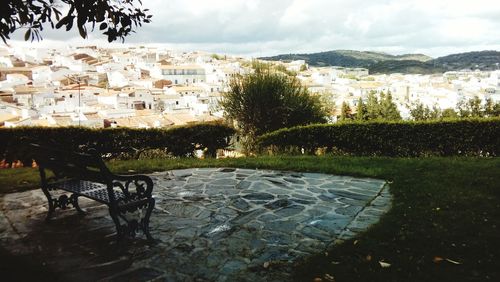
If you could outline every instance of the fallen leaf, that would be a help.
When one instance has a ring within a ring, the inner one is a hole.
[[[263,266],[264,268],[268,268],[270,264],[269,262],[264,262]]]
[[[371,261],[372,260],[372,256],[371,255],[367,255],[365,259],[367,260],[365,261]]]
[[[453,264],[458,265],[460,265],[463,264],[457,261],[452,260],[447,258],[446,261],[447,261]]]
[[[313,282],[322,282],[323,280],[321,278],[317,277],[318,278],[314,278]]]
[[[334,265],[339,265],[340,263],[341,262],[333,261],[330,263]]]
[[[358,240],[355,240],[353,243],[353,245],[356,245],[358,242]]]
[[[335,280],[333,276],[329,274],[325,274],[324,276],[325,280],[331,282],[335,282]]]
[[[381,261],[379,261],[380,266],[383,268],[387,268],[391,266],[391,264]]]
[[[443,261],[444,259],[441,257],[436,256],[436,257],[433,258],[433,262],[435,263],[439,263]]]

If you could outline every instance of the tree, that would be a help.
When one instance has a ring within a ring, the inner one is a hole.
[[[481,105],[481,100],[479,97],[475,96],[474,98],[470,99],[467,103],[468,109],[469,107],[471,117],[483,117],[483,113]]]
[[[493,117],[500,117],[500,102],[497,102],[493,107],[491,115]]]
[[[400,120],[401,118],[400,114],[395,103],[392,101],[392,95],[389,91],[386,95],[383,91],[380,94],[380,98],[377,98],[375,91],[369,91],[366,107],[366,120]]]
[[[448,108],[449,109],[444,109],[441,113],[441,118],[444,119],[454,119],[458,118],[458,115],[454,109]]]
[[[401,116],[398,110],[396,105],[393,101],[391,92],[389,91],[385,96],[384,92],[381,93],[380,104],[379,109],[380,107],[380,117],[385,120],[401,120]]]
[[[367,109],[366,105],[365,105],[360,97],[358,101],[357,108],[356,116],[356,120],[357,120],[361,121],[366,120],[367,116]]]
[[[438,119],[442,116],[442,112],[440,108],[436,105],[435,105],[431,108],[433,109],[429,109],[429,115],[428,113],[429,119],[434,120]]]
[[[378,100],[376,96],[376,92],[374,91],[370,91],[368,95],[367,104],[366,103],[367,113],[367,119],[369,120],[373,120],[378,119],[380,115],[379,104]]]
[[[341,108],[341,113],[340,120],[343,121],[349,120],[352,119],[352,111],[349,104],[347,102],[343,101]]]
[[[87,24],[91,25],[92,32],[98,23],[100,29],[110,42],[114,41],[119,38],[123,41],[126,36],[133,32],[136,27],[140,26],[144,23],[149,23],[152,16],[147,14],[148,9],[137,8],[143,5],[141,0],[62,0],[58,1],[54,0],[3,0],[0,5],[0,37],[6,45],[11,34],[22,28],[27,28],[23,38],[26,40],[42,40],[41,32],[47,24],[52,28],[60,28],[64,26],[67,31],[71,30],[75,24],[81,37],[86,39],[88,34]],[[67,11],[64,15],[61,11]]]
[[[487,98],[484,107],[484,115],[488,117],[492,117],[495,116],[494,111],[495,104],[494,104],[492,99],[491,98]]]
[[[460,117],[463,118],[465,118],[470,117],[471,113],[470,109],[467,102],[465,100],[461,100],[457,105],[458,112]]]
[[[426,120],[427,118],[427,114],[428,108],[421,103],[414,103],[410,109],[410,114],[413,119],[413,120],[418,121]]]
[[[334,94],[330,92],[326,91],[319,93],[319,98],[321,103],[323,107],[323,111],[327,114],[328,118],[332,118],[334,114],[336,109],[336,105],[334,101],[336,100],[336,98]]]
[[[414,103],[410,109],[410,114],[414,120],[418,121],[429,120],[435,120],[439,119],[442,115],[442,113],[440,109],[437,105],[434,105],[431,110],[428,106],[425,106],[421,103]],[[447,114],[451,114],[449,111]]]
[[[483,113],[485,117],[500,117],[500,102],[494,103],[492,99],[491,98],[487,98],[485,102],[484,107]]]
[[[223,94],[220,104],[227,117],[236,121],[237,125],[242,131],[246,140],[244,145],[248,151],[252,151],[257,136],[282,128],[313,123],[321,123],[326,121],[326,114],[318,96],[310,96],[307,89],[302,86],[297,78],[288,76],[270,69],[263,69],[261,68],[251,74],[236,77],[229,81],[229,91]]]

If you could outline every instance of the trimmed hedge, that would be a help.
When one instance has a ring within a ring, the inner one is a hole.
[[[367,156],[400,156],[405,157],[428,156],[453,156],[457,155],[478,156],[500,156],[500,119],[484,119],[482,120],[468,120],[421,122],[377,122],[311,125],[283,129],[263,135],[258,140],[258,144],[261,151],[285,153],[299,152],[303,150],[307,153],[314,153],[319,149],[339,154]]]
[[[235,134],[235,129],[222,123],[216,122],[208,122],[176,127],[165,129],[133,129],[129,128],[97,129],[78,127],[62,127],[56,128],[38,127],[0,128],[0,159],[13,160],[28,160],[29,156],[25,144],[36,143],[48,146],[55,146],[64,150],[78,151],[83,152],[93,149],[102,155],[115,156],[124,153],[135,153],[150,149],[160,149],[175,157],[189,157],[194,155],[195,150],[204,150],[206,156],[215,156],[217,149],[223,149],[229,146],[231,137]]]

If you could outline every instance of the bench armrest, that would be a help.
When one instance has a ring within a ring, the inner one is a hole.
[[[151,198],[153,187],[153,182],[151,178],[145,175],[113,175],[113,187],[119,187],[127,198],[133,195],[138,198]],[[134,189],[135,187],[135,191],[130,191],[130,189]]]

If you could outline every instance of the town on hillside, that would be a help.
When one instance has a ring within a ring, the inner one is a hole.
[[[204,121],[210,121],[224,118],[224,113],[218,105],[222,94],[228,90],[229,81],[234,77],[252,72],[252,59],[232,56],[224,56],[203,52],[177,52],[158,47],[139,46],[124,48],[101,48],[94,46],[54,48],[0,47],[0,127],[37,126],[82,126],[98,128],[109,127],[162,128]],[[487,100],[500,103],[500,70],[485,71],[473,70],[455,71],[429,75],[401,74],[370,75],[366,68],[324,67],[310,67],[302,60],[287,62],[271,62],[287,72],[296,76],[312,95],[322,95],[332,106],[330,122],[335,122],[340,115],[342,104],[346,103],[354,110],[360,101],[366,101],[369,93],[390,93],[403,119],[411,119],[410,107],[418,103],[431,108],[456,109],[459,104],[477,97],[485,104]]]

